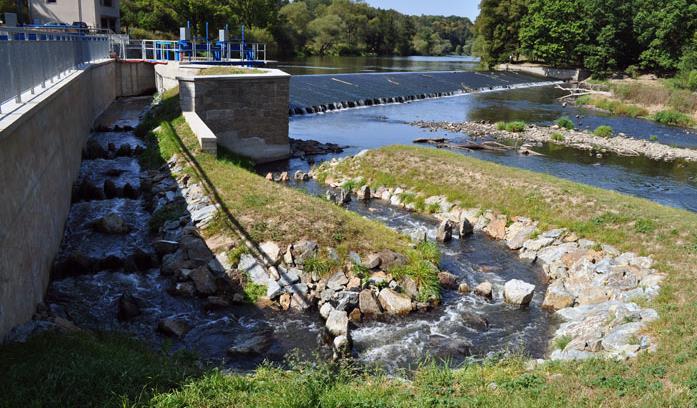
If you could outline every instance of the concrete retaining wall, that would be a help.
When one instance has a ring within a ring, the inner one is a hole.
[[[581,81],[590,77],[590,72],[583,69],[561,69],[538,65],[520,64],[522,65],[510,64],[501,64],[496,66],[496,70],[503,71],[523,72],[525,73],[542,76],[548,78],[557,79],[567,81]]]
[[[43,298],[48,283],[53,260],[63,237],[64,225],[70,208],[72,185],[77,176],[81,162],[81,152],[94,121],[120,94],[121,85],[116,77],[125,77],[128,83],[128,72],[121,71],[114,61],[91,65],[85,70],[71,75],[0,121],[0,183],[3,193],[0,202],[0,341],[13,326],[28,321]],[[128,94],[144,92],[136,86],[128,85]]]
[[[138,96],[146,94],[153,94],[156,92],[155,79],[155,73],[154,64],[144,62],[124,61],[116,64],[117,71],[115,76],[117,93],[121,97],[130,96]]]
[[[218,144],[233,152],[249,158],[258,163],[263,163],[286,159],[291,155],[288,135],[289,75],[279,70],[268,70],[265,74],[183,77],[179,77],[181,106],[184,112],[195,112],[215,136]]]
[[[189,65],[181,64],[175,61],[170,61],[164,64],[158,64],[154,66],[155,74],[155,79],[157,91],[161,93],[179,86],[179,82],[178,77],[183,76],[196,76],[203,67],[198,67]]]

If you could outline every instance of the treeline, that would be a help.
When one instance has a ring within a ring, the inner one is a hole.
[[[165,36],[174,38],[178,32],[178,28],[190,21],[196,34],[203,35],[205,31],[205,22],[209,22],[210,32],[215,38],[218,29],[228,24],[232,33],[242,24],[246,25],[250,40],[269,43],[274,49],[274,57],[313,55],[429,55],[470,54],[473,41],[473,24],[469,19],[461,17],[417,16],[408,16],[395,11],[374,8],[361,1],[345,0],[247,0],[121,0],[122,27],[132,35],[138,37]]]
[[[632,74],[642,71],[664,74],[680,73],[688,75],[697,68],[697,0],[481,0],[480,14],[475,24],[476,37],[473,50],[489,66],[511,60],[524,60],[549,64],[558,67],[584,67],[590,70],[597,76],[605,76],[618,71],[627,71]]]

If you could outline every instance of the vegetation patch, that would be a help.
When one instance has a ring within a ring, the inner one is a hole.
[[[559,132],[553,132],[550,137],[550,139],[554,141],[561,142],[565,141],[565,136]]]
[[[569,118],[565,116],[563,116],[555,121],[556,125],[557,125],[561,128],[569,130],[573,130],[575,127],[574,122]]]
[[[680,112],[675,111],[671,110],[665,110],[656,113],[653,118],[657,122],[663,124],[674,126],[688,127],[694,125],[693,119],[687,115]]]
[[[596,128],[593,133],[596,136],[605,138],[609,138],[613,136],[614,131],[612,127],[605,125],[601,125]]]
[[[605,97],[584,95],[575,100],[578,105],[589,106],[604,110],[615,115],[619,115],[631,117],[645,117],[649,115],[648,110],[638,105],[630,104],[620,101]]]
[[[511,122],[498,122],[496,125],[497,129],[500,130],[517,133],[523,132],[526,129],[527,125],[524,121],[513,121]]]
[[[203,69],[197,74],[200,76],[213,76],[236,75],[263,74],[268,72],[263,70],[258,69],[238,67],[232,66],[217,66]]]

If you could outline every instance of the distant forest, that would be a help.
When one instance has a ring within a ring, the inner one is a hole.
[[[217,30],[228,24],[233,35],[243,23],[251,40],[270,44],[275,57],[318,55],[429,55],[470,54],[473,41],[473,23],[466,17],[408,16],[395,11],[374,8],[361,1],[341,0],[246,0],[121,0],[122,27],[135,37],[174,37],[178,32],[178,28],[190,21],[195,32],[200,36],[205,33],[205,22],[209,23],[210,36],[217,37]]]

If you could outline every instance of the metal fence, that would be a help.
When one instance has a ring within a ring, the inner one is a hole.
[[[180,41],[168,40],[143,40],[138,43],[131,43],[131,49],[140,49],[140,58],[144,60],[165,61],[217,62],[234,62],[255,61],[266,62],[267,58],[266,43],[251,43],[231,42],[219,43],[205,42],[201,43],[187,42],[185,47]]]
[[[0,105],[14,99],[15,103],[22,103],[23,94],[28,93],[33,94],[88,63],[109,58],[111,50],[110,37],[106,34],[77,29],[67,30],[46,29],[48,30],[0,27]]]

